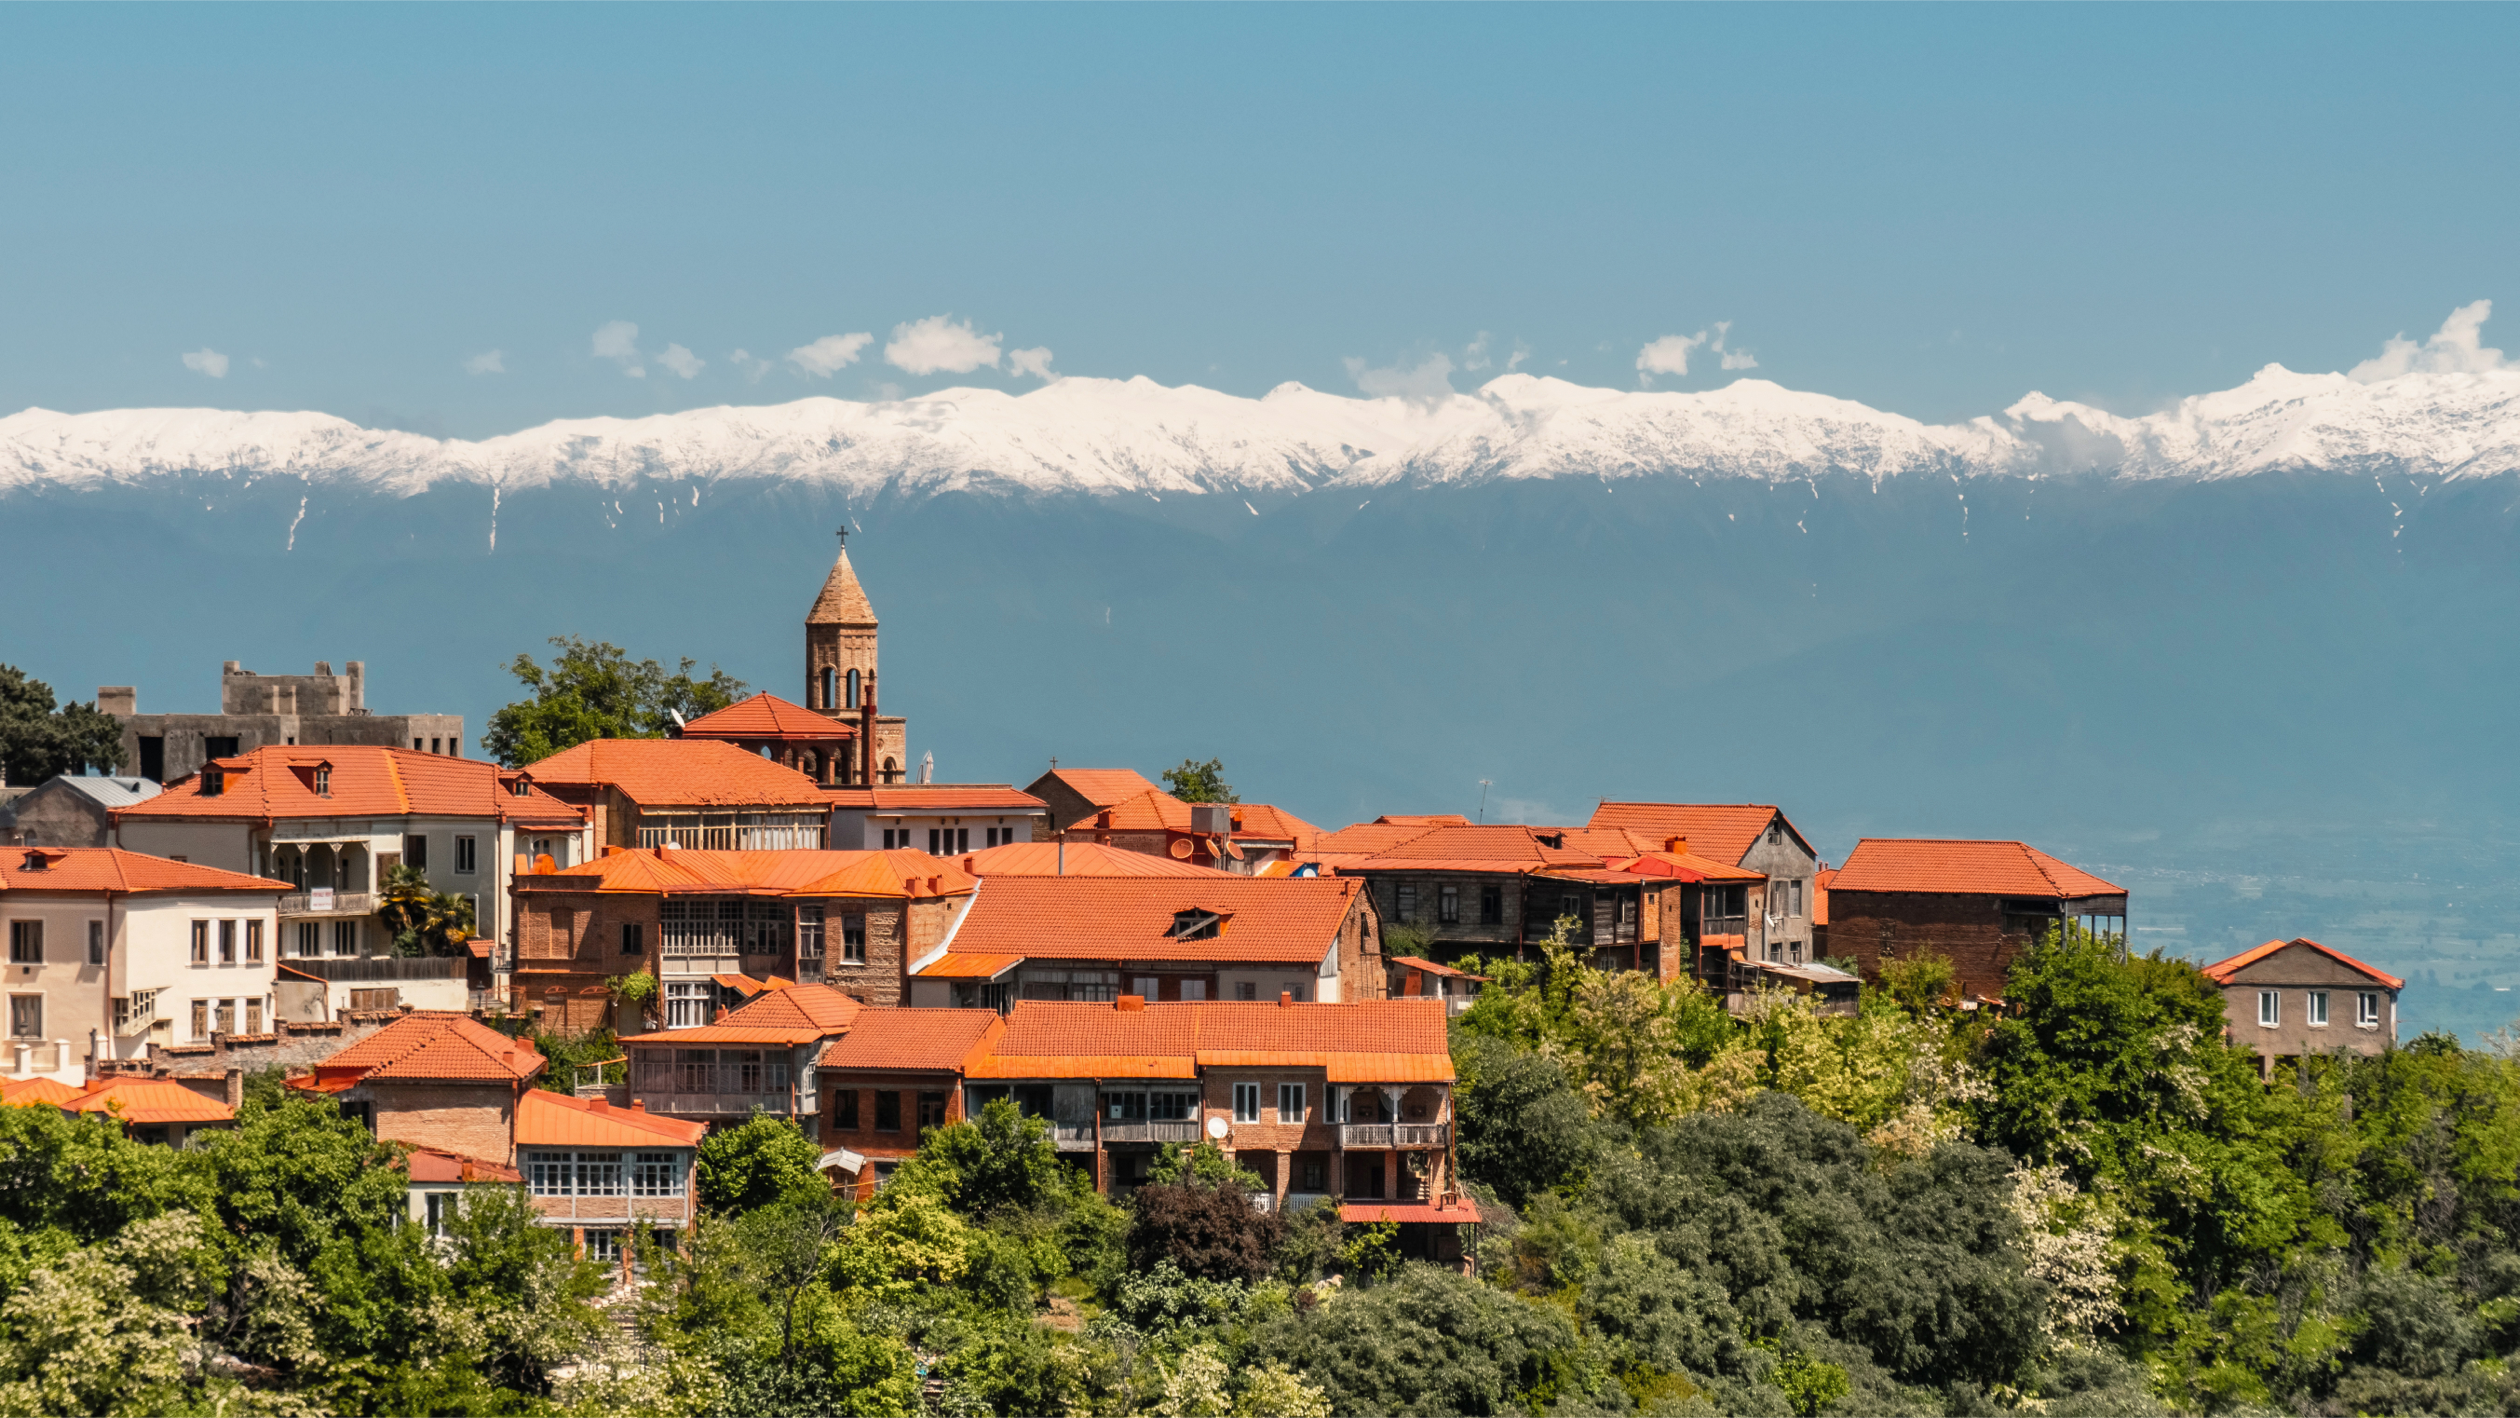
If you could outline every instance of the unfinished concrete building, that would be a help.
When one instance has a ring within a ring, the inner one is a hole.
[[[341,744],[393,748],[460,757],[464,731],[463,717],[445,714],[377,715],[364,705],[364,662],[347,661],[346,673],[335,675],[329,662],[318,661],[309,675],[263,675],[242,668],[237,660],[224,663],[220,684],[220,712],[213,714],[140,714],[135,686],[104,686],[97,691],[98,709],[122,721],[126,772],[158,783],[171,782],[192,774],[209,759],[233,757],[260,747]]]

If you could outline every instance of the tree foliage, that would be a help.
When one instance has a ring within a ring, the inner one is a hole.
[[[558,652],[548,670],[528,654],[519,654],[507,668],[531,694],[496,711],[482,740],[485,750],[505,766],[520,767],[580,743],[601,738],[660,738],[675,729],[677,713],[686,720],[727,707],[745,694],[748,686],[713,665],[705,679],[692,676],[696,662],[686,656],[672,672],[654,659],[632,661],[621,647],[568,635],[549,639]]]
[[[1203,763],[1186,758],[1179,767],[1162,771],[1159,775],[1172,795],[1183,802],[1233,804],[1241,801],[1230,784],[1224,780],[1221,760],[1212,758]]]
[[[111,773],[124,768],[121,721],[99,711],[93,701],[58,704],[52,687],[16,667],[0,663],[0,784],[30,786],[59,775],[93,771]]]

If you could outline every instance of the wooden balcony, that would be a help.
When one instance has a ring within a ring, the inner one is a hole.
[[[1101,1143],[1194,1143],[1199,1139],[1200,1125],[1196,1120],[1171,1121],[1103,1122],[1100,1128]]]
[[[1386,1124],[1371,1123],[1367,1124],[1344,1124],[1340,1126],[1340,1140],[1343,1150],[1387,1150],[1397,1148],[1440,1148],[1447,1144],[1447,1124],[1409,1123]]]
[[[375,912],[377,898],[373,893],[340,891],[310,892],[282,894],[278,899],[277,914],[282,917],[349,917],[370,915]]]
[[[1052,1121],[1050,1127],[1055,1149],[1062,1152],[1091,1152],[1098,1146],[1095,1122],[1068,1122]]]
[[[634,1100],[643,1104],[647,1112],[677,1118],[747,1118],[756,1107],[773,1116],[787,1117],[796,1106],[792,1093],[786,1090],[774,1092],[721,1092],[699,1093],[665,1092],[640,1089],[632,1093]]]

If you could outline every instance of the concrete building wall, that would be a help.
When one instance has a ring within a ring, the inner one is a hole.
[[[1769,880],[1763,893],[1754,888],[1762,903],[1749,922],[1749,942],[1753,958],[1766,959],[1765,948],[1772,943],[1784,948],[1778,958],[1789,963],[1813,960],[1812,912],[1818,863],[1815,855],[1779,819],[1771,823],[1737,864],[1766,874]],[[1766,919],[1771,911],[1782,919],[1771,929]],[[1799,901],[1791,887],[1799,882]]]
[[[2252,1049],[2265,1059],[2286,1058],[2343,1050],[2366,1054],[2379,1054],[2396,1043],[2396,993],[2357,971],[2314,950],[2294,945],[2243,967],[2223,984],[2229,1035],[2234,1044]],[[2368,1027],[2359,1024],[2359,1000],[2365,993],[2374,996],[2379,1018]],[[2262,1023],[2260,996],[2275,994],[2276,1023]],[[2325,995],[2326,1021],[2315,1024],[2315,996]]]
[[[6,838],[9,845],[65,847],[103,847],[110,843],[110,821],[107,809],[96,800],[53,779],[20,797],[8,806],[9,825]]]
[[[889,846],[929,851],[932,832],[939,834],[937,855],[983,850],[995,845],[1048,839],[1041,813],[880,814],[868,809],[842,808],[832,812],[828,838],[832,850],[882,850]],[[940,834],[950,830],[956,834],[953,846],[945,846]],[[898,834],[890,844],[885,841],[886,831]],[[967,835],[969,847],[961,845]]]
[[[116,827],[114,845],[133,851],[248,874],[260,874],[255,825],[244,821],[188,821],[147,818],[122,820]]]
[[[465,730],[460,714],[375,715],[365,708],[363,661],[348,661],[345,674],[335,675],[327,662],[317,662],[312,675],[257,675],[230,660],[222,667],[219,714],[141,714],[136,686],[101,686],[97,700],[100,711],[124,721],[125,771],[168,783],[194,772],[208,759],[208,739],[234,739],[236,753],[268,745],[350,744],[404,748],[461,757]]]

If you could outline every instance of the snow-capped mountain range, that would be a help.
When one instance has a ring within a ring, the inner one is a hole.
[[[2019,478],[2081,472],[2137,479],[2223,479],[2273,471],[2383,466],[2414,476],[2467,479],[2520,470],[2520,370],[2409,373],[2372,382],[2269,366],[2239,388],[2187,398],[2159,413],[2133,419],[2033,393],[1997,415],[1941,426],[1753,378],[1697,393],[1599,389],[1518,373],[1436,400],[1342,398],[1289,382],[1254,400],[1196,387],[1070,376],[1021,395],[969,387],[877,404],[818,398],[765,407],[715,407],[649,417],[564,420],[476,442],[370,429],[321,413],[138,408],[68,415],[34,408],[0,419],[0,492],[145,484],[168,477],[281,478],[405,496],[451,481],[511,491],[570,482],[609,488],[654,481],[792,480],[844,493],[978,491],[1105,494],[1300,494],[1321,488],[1472,483],[1500,479],[1675,477],[1789,481],[1833,473],[1883,481],[1925,473]]]

